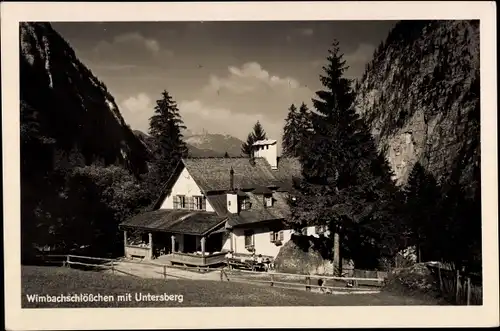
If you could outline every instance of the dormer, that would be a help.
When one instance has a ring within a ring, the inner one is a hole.
[[[250,209],[250,204],[248,195],[244,192],[234,187],[234,171],[231,167],[229,174],[230,174],[229,189],[226,194],[226,207],[228,211],[232,214],[239,214],[241,210],[246,210]]]
[[[276,140],[260,140],[253,143],[253,157],[261,157],[267,160],[270,165],[272,170],[277,170],[278,168],[277,142]]]
[[[262,197],[262,201],[264,206],[267,208],[272,207],[274,203],[273,195],[273,191],[267,187],[263,186],[259,186],[254,189],[253,194],[257,195]]]

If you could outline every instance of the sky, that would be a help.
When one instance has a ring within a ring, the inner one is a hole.
[[[149,120],[153,113],[156,100],[160,98],[163,90],[167,90],[176,102],[185,125],[193,133],[203,132],[228,134],[244,140],[257,120],[261,122],[270,139],[280,140],[288,109],[292,103],[299,105],[303,102],[312,108],[311,98],[321,87],[319,79],[330,46],[335,38],[339,41],[341,50],[349,68],[345,75],[351,78],[361,77],[366,63],[370,61],[375,48],[387,35],[396,21],[350,21],[248,22],[236,21],[232,22],[62,22],[52,23],[53,28],[69,42],[79,59],[103,82],[114,97],[125,120],[133,128],[147,133]]]

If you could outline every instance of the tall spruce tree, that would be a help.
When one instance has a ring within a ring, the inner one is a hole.
[[[327,57],[328,63],[323,69],[324,73],[319,77],[324,89],[316,92],[317,98],[312,100],[316,112],[311,114],[313,133],[307,150],[300,158],[303,170],[303,180],[295,187],[300,193],[291,204],[292,214],[290,220],[291,226],[300,227],[312,223],[328,226],[333,246],[333,258],[337,274],[341,272],[342,267],[341,263],[344,246],[348,247],[359,243],[359,238],[353,238],[351,243],[340,243],[340,238],[346,239],[359,229],[359,224],[366,222],[377,215],[383,215],[381,208],[386,203],[380,204],[381,197],[390,202],[384,191],[393,186],[390,176],[380,174],[385,168],[380,165],[381,160],[372,137],[364,120],[359,117],[352,107],[354,95],[351,89],[351,81],[343,76],[348,68],[340,51],[338,42],[334,41]]]
[[[248,134],[246,141],[242,145],[242,149],[241,147],[242,154],[247,155],[245,156],[251,157],[252,155],[252,147],[255,142],[260,140],[264,140],[267,139],[267,135],[262,126],[259,120],[254,124],[252,132]]]
[[[432,252],[432,243],[434,240],[434,227],[437,217],[440,195],[438,185],[433,176],[427,172],[418,161],[413,167],[406,185],[403,189],[405,201],[405,225],[409,232],[410,238],[410,243],[416,247],[418,263],[422,261],[422,251]]]
[[[283,156],[288,157],[299,157],[302,153],[308,144],[307,142],[312,130],[312,124],[310,118],[310,111],[303,102],[298,110],[293,103],[290,107],[285,123],[282,140]]]
[[[162,91],[162,98],[156,101],[154,114],[150,119],[150,124],[149,133],[153,142],[153,147],[154,161],[152,165],[152,177],[156,183],[155,187],[158,187],[158,183],[164,183],[169,177],[172,171],[180,160],[182,158],[187,156],[188,152],[187,146],[183,140],[182,130],[186,128],[181,117],[176,103],[167,91]]]

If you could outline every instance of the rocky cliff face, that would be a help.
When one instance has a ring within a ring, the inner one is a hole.
[[[54,149],[66,151],[76,149],[84,155],[87,165],[97,160],[107,164],[119,164],[135,172],[143,172],[146,168],[147,150],[126,124],[119,111],[114,99],[105,86],[84,64],[79,61],[70,45],[47,23],[20,23],[20,68],[21,132],[25,133],[35,126],[39,134],[53,141]],[[22,157],[31,158],[27,153]]]
[[[365,73],[357,85],[356,109],[367,119],[379,148],[385,152],[400,184],[405,182],[414,164],[418,161],[438,178],[448,175],[459,167],[463,170],[460,176],[461,181],[469,182],[473,173],[472,169],[479,161],[479,21],[405,21],[397,24],[390,33],[385,41],[375,51],[373,60],[367,65]]]

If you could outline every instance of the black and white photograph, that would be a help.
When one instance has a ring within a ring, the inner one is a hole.
[[[234,327],[297,326],[302,327],[367,326],[493,326],[498,324],[498,220],[497,213],[495,4],[490,2],[433,3],[369,2],[211,3],[48,3],[30,4],[2,3],[2,84],[5,282],[8,330],[79,328],[95,328]],[[395,310],[404,306],[427,310],[401,315]],[[475,324],[459,324],[461,318]]]

